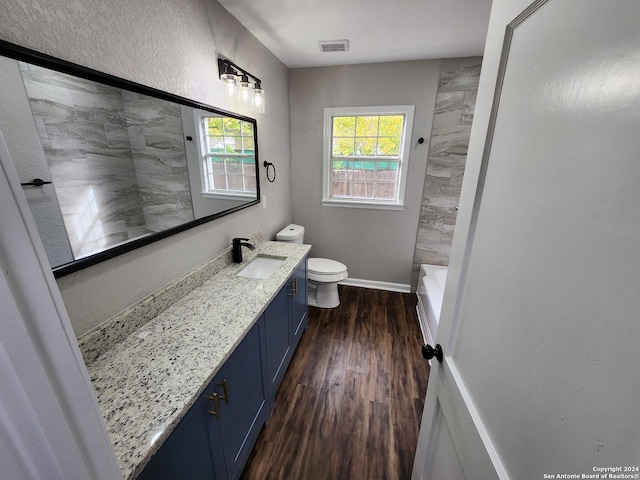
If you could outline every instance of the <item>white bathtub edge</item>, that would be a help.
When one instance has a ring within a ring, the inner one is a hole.
[[[434,271],[448,270],[448,267],[425,264],[420,264],[420,274],[416,293],[418,318],[425,342],[432,345],[437,335],[440,314],[444,292],[444,285],[439,283],[433,275]]]

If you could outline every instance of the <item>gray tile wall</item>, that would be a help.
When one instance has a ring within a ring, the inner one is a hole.
[[[132,92],[122,91],[127,128],[138,185],[138,190],[142,203],[142,208],[146,230],[153,232],[158,232],[194,220],[189,184],[186,157],[180,108],[178,104]]]
[[[413,268],[413,287],[416,285],[420,264],[448,265],[450,251],[456,219],[456,209],[460,194],[473,116],[482,58],[478,57],[443,59],[441,70],[422,199]]]

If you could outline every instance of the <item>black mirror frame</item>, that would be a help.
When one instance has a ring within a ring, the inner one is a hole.
[[[256,199],[218,213],[190,221],[178,226],[110,248],[101,252],[53,268],[54,277],[58,278],[94,265],[205,223],[260,203],[260,177],[257,126],[256,119],[223,110],[176,95],[159,90],[51,56],[14,44],[0,40],[0,55],[20,61],[26,62],[53,70],[138,93],[227,116],[248,122],[253,124],[254,129],[256,175]]]

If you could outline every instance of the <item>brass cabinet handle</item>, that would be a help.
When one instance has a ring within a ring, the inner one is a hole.
[[[294,297],[297,295],[297,278],[295,278],[290,281],[289,286],[290,288],[288,294],[289,296]]]
[[[227,380],[223,378],[222,382],[219,382],[218,385],[223,387],[223,396],[219,397],[220,399],[224,400],[226,404],[229,404],[229,397],[227,384]]]
[[[208,413],[214,416],[219,420],[220,418],[219,397],[217,392],[214,392],[214,393],[206,398],[211,399],[214,403],[214,410],[209,410]]]

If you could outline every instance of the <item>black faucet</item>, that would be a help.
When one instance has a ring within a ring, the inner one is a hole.
[[[234,238],[232,242],[232,258],[234,263],[241,263],[243,259],[242,256],[242,245],[250,249],[254,251],[255,247],[249,243],[245,243],[250,240],[246,238]]]

